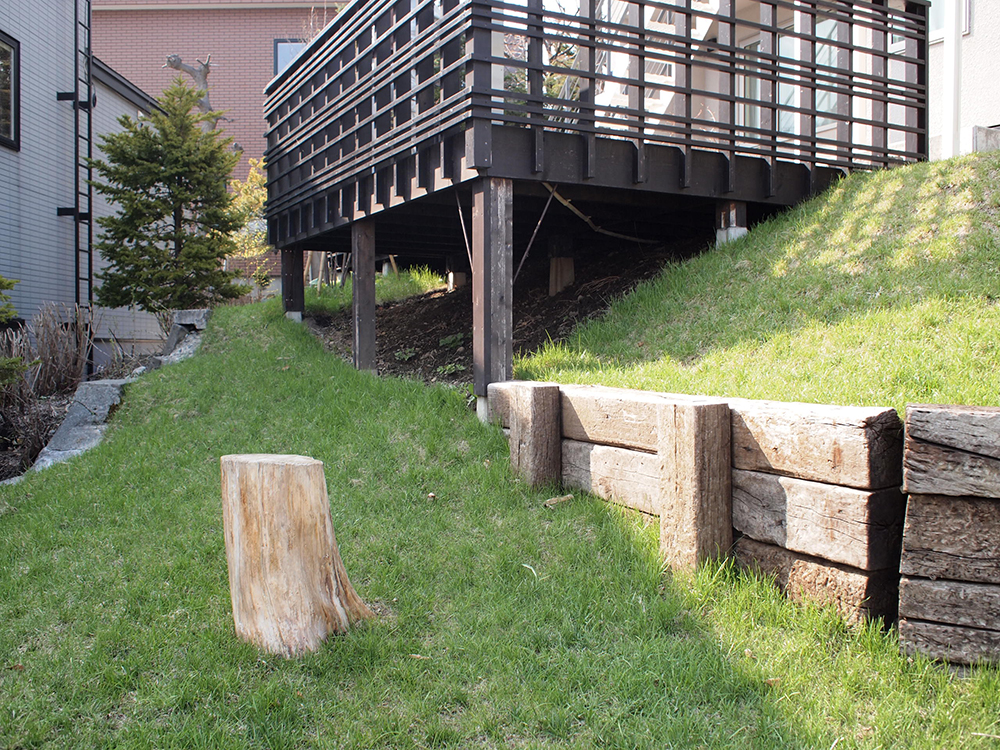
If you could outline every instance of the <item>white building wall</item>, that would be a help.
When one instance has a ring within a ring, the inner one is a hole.
[[[9,295],[20,317],[30,319],[44,303],[72,305],[75,301],[75,235],[73,217],[57,217],[57,208],[74,206],[74,148],[75,128],[72,101],[57,101],[56,93],[74,90],[74,23],[72,5],[64,0],[25,0],[0,3],[0,30],[17,40],[20,46],[20,151],[0,147],[0,276],[19,281]],[[107,339],[112,333],[117,339],[136,341],[141,349],[158,349],[161,333],[154,317],[137,311],[98,309],[98,339]],[[119,131],[118,116],[125,114],[135,117],[139,107],[105,85],[96,84],[97,106],[93,111],[94,153],[99,157],[99,134]],[[114,211],[102,197],[95,192],[93,210],[95,218]],[[104,264],[95,253],[95,274]],[[101,229],[95,224],[95,236]]]
[[[74,205],[73,154],[74,123],[72,102],[56,101],[56,92],[73,90],[74,35],[72,7],[63,0],[32,0],[28,2],[0,2],[0,29],[20,43],[20,152],[0,146],[0,276],[20,280],[10,296],[20,316],[29,319],[43,302],[74,303],[74,229],[72,217],[56,217],[57,207]]]
[[[967,33],[962,35],[961,62],[961,111],[962,153],[973,150],[972,127],[987,128],[1000,124],[1000,82],[997,77],[997,63],[1000,46],[1000,0],[957,0],[965,5],[964,10],[968,12]],[[934,159],[940,152],[940,139],[947,110],[945,105],[943,72],[944,48],[942,33],[931,34],[928,71],[929,99],[928,123],[931,140],[931,155]],[[979,134],[979,149],[983,148],[984,134]],[[995,135],[1000,147],[1000,129]],[[946,0],[934,0],[935,5]]]

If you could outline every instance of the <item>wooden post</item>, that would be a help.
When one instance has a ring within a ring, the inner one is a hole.
[[[376,370],[375,289],[375,247],[374,224],[371,220],[356,221],[352,226],[353,304],[353,350],[355,367],[360,370]]]
[[[716,244],[721,245],[739,238],[748,233],[747,206],[744,201],[718,201],[716,205]]]
[[[550,262],[549,277],[549,296],[554,296],[572,285],[575,280],[575,273],[573,251],[573,241],[570,237],[561,236],[550,239],[548,249]]]
[[[562,472],[561,461],[562,446],[561,435],[561,407],[559,385],[551,383],[519,382],[513,384],[510,413],[510,456],[512,470],[530,485],[537,486],[560,481]]]
[[[673,402],[659,405],[657,418],[658,456],[661,462],[660,553],[665,562],[672,567],[692,569],[705,560],[727,554],[732,544],[731,442],[729,406],[724,402],[694,403]]]
[[[351,586],[339,554],[331,517],[322,462],[307,457],[290,455],[225,455],[221,459],[223,518],[234,625],[238,636],[268,652],[289,657],[316,650],[329,634],[345,632],[353,622],[374,616]]]
[[[488,383],[509,380],[512,372],[512,183],[510,179],[482,178],[476,181],[473,191],[472,246],[473,260],[473,338],[474,391],[479,400],[479,416],[485,420]]]
[[[287,317],[301,321],[304,310],[303,259],[302,250],[294,248],[283,248],[281,252],[281,266],[283,306]]]

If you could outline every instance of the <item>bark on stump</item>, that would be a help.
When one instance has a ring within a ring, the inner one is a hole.
[[[352,588],[338,551],[330,511],[322,461],[302,456],[249,454],[222,456],[221,465],[224,527],[232,606],[236,632],[241,638],[270,653],[291,657],[317,649],[330,633],[343,633],[357,620],[375,616]]]

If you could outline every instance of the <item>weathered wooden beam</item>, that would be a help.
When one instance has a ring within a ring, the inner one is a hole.
[[[562,476],[561,465],[562,448],[561,443],[560,402],[559,385],[551,383],[518,382],[511,392],[510,442],[510,457],[512,470],[532,487],[559,482]],[[490,384],[488,391],[492,393],[495,384]]]
[[[723,402],[699,403],[676,401],[660,405],[657,411],[658,458],[661,462],[662,492],[660,508],[660,555],[672,567],[694,569],[700,562],[727,554],[732,544],[732,534],[730,417],[728,405]]]
[[[959,450],[1000,459],[1000,408],[994,407],[908,404],[906,408],[906,438],[949,447]]]
[[[906,413],[906,437],[904,459],[904,485],[906,491],[915,494],[934,494],[960,496],[1000,497],[1000,408],[985,407],[920,405],[908,405]]]
[[[735,468],[780,474],[804,479],[865,489],[897,487],[901,484],[902,426],[894,409],[851,407],[730,399],[733,461]],[[567,438],[648,451],[657,451],[656,408],[667,400],[691,403],[723,402],[719,399],[592,386],[568,386],[563,386],[563,432]]]
[[[757,472],[733,470],[733,525],[735,529],[759,541],[775,544],[791,550],[865,570],[895,568],[899,562],[906,498],[896,489],[867,491]]]
[[[287,316],[296,318],[300,321],[304,308],[304,296],[303,273],[304,267],[302,250],[293,247],[282,249],[281,254],[282,298],[284,310]]]
[[[679,394],[670,394],[597,386],[562,385],[562,409],[563,437],[570,439],[628,448],[654,453],[660,448],[657,424],[659,406],[670,402],[699,403],[726,403],[722,400]]]
[[[352,224],[353,310],[353,350],[355,367],[360,370],[376,370],[375,287],[375,237],[374,222],[370,220],[362,220]]]
[[[513,251],[512,247],[513,197],[512,181],[506,179],[482,178],[474,182],[473,193],[472,241],[473,270],[473,371],[475,395],[482,399],[481,416],[486,414],[485,400],[488,383],[508,380],[512,372],[512,275]]]
[[[500,424],[502,428],[509,430],[511,423],[511,417],[513,394],[520,381],[491,382],[487,389],[488,399],[488,408],[489,420]]]
[[[929,657],[962,664],[972,664],[982,662],[1000,662],[1000,632],[908,619],[900,619],[899,626],[900,641],[905,652],[912,654],[920,653]]]
[[[992,499],[917,494],[909,496],[904,530],[901,571],[904,575],[996,584],[1000,584],[1000,500]]]
[[[899,612],[901,617],[969,627],[1000,631],[1000,585],[903,577],[900,582],[900,599]]]
[[[657,455],[620,448],[570,440],[562,440],[562,479],[564,487],[587,491],[603,499],[652,515],[660,515],[662,484],[662,462]]]
[[[904,458],[904,491],[913,494],[934,494],[956,496],[1000,497],[1000,459],[915,440],[907,440]]]
[[[876,407],[850,407],[731,399],[733,439],[733,466],[740,469],[773,473],[815,481],[863,489],[881,489],[901,485],[902,425],[895,410]]]
[[[889,620],[895,620],[898,604],[898,575],[894,570],[864,571],[806,556],[777,546],[756,541],[748,537],[743,537],[734,543],[735,557],[742,566],[758,570],[766,575],[774,576],[776,584],[794,601],[809,601],[831,605],[849,622],[854,623],[867,618],[883,617]]]

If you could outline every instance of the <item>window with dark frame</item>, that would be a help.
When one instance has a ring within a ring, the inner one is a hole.
[[[19,150],[19,42],[0,30],[0,146]]]
[[[274,39],[274,75],[277,75],[285,69],[292,60],[306,44],[305,40],[297,39]]]

